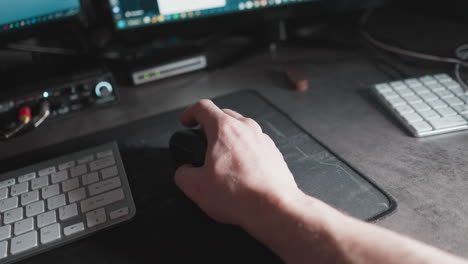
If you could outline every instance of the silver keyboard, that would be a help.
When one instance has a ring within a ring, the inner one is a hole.
[[[11,263],[76,240],[102,229],[130,220],[135,215],[136,211],[130,188],[116,143],[110,143],[23,168],[19,170],[0,175],[0,263]]]
[[[390,110],[415,137],[422,137],[440,134],[468,129],[468,112],[467,95],[458,82],[454,80],[446,74],[437,74],[437,75],[379,84],[375,85],[373,89],[382,103]]]

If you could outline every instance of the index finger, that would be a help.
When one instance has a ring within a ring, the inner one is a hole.
[[[210,100],[205,99],[198,102],[184,111],[181,118],[181,122],[186,126],[192,127],[197,125],[201,125],[202,127],[206,129],[205,132],[215,125],[221,116],[226,114]]]

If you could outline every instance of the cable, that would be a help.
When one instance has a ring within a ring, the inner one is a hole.
[[[38,117],[34,120],[34,124],[33,124],[35,128],[39,127],[50,115],[50,103],[47,101],[43,101],[40,106],[40,112]]]
[[[364,38],[372,44],[386,51],[404,56],[411,57],[423,60],[455,64],[455,75],[458,81],[463,88],[466,94],[468,94],[468,86],[462,78],[460,72],[461,66],[468,68],[468,62],[464,61],[468,59],[468,44],[464,44],[458,47],[455,51],[458,58],[447,57],[432,55],[401,48],[396,46],[390,45],[380,41],[373,37],[369,32],[364,29],[368,22],[373,12],[373,9],[369,9],[362,15],[359,24],[360,26],[359,31]]]
[[[11,131],[3,134],[4,139],[8,139],[12,137],[18,133],[22,130],[30,123],[32,118],[31,109],[28,107],[21,107],[18,113],[18,119],[19,123],[16,128],[15,128]]]
[[[459,59],[449,57],[445,57],[427,54],[409,50],[387,44],[380,41],[371,36],[369,33],[361,29],[360,32],[366,40],[378,47],[387,51],[398,54],[410,57],[418,58],[419,59],[440,62],[442,62],[461,65],[468,68],[468,62],[465,62]]]

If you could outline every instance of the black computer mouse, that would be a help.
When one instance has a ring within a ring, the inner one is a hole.
[[[187,129],[175,132],[171,137],[170,142],[170,149],[175,162],[177,167],[186,164],[190,164],[196,167],[200,167],[204,165],[206,150],[207,152],[207,141],[206,137],[204,133],[201,129]]]

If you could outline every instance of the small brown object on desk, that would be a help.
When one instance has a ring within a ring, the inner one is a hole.
[[[286,66],[285,71],[287,77],[293,86],[293,89],[298,92],[304,92],[308,90],[309,88],[309,81],[301,69],[300,69],[296,66]]]

